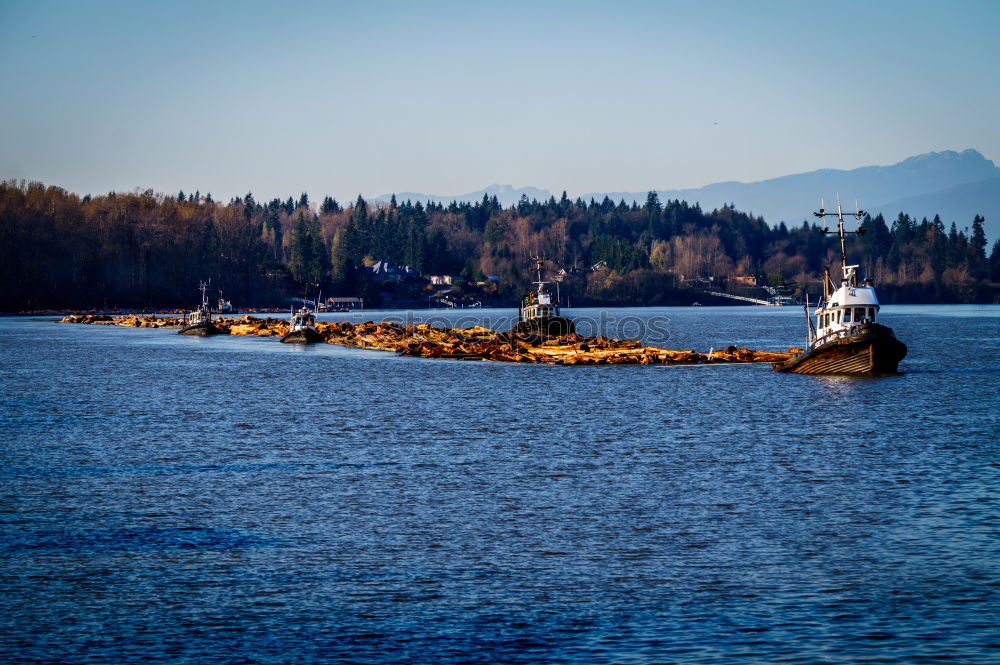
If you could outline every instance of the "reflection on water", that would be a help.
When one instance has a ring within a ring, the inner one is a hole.
[[[996,644],[998,483],[996,469],[1000,398],[993,387],[1000,365],[998,308],[885,307],[885,318],[911,350],[899,376],[871,380],[773,374],[767,366],[645,367],[559,367],[419,359],[319,345],[281,345],[276,338],[191,338],[160,330],[58,325],[43,319],[0,319],[0,434],[5,442],[0,478],[0,657],[5,662],[399,662],[557,662],[704,663],[737,658],[753,662],[993,662]],[[782,348],[803,344],[801,309],[700,308],[609,310],[607,319],[668,320],[670,348]],[[468,311],[420,313],[458,321]]]

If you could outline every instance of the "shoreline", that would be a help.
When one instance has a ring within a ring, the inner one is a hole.
[[[109,308],[103,309],[57,308],[11,312],[0,312],[0,317],[39,316],[100,316],[168,316],[182,315],[193,310],[187,309]],[[791,310],[801,310],[803,304],[787,305],[779,307],[767,307],[760,305],[735,303],[730,304],[696,305],[616,305],[610,304],[574,306],[573,310],[590,309],[618,310],[623,309],[689,309],[696,307],[708,309],[717,308],[776,311]],[[368,312],[474,312],[517,310],[516,304],[506,307],[446,308],[376,307],[345,311],[319,311],[318,315],[361,315]],[[981,307],[1000,306],[1000,302],[975,303],[955,302],[909,302],[907,303],[881,303],[882,307],[970,306]],[[212,316],[241,316],[259,314],[271,314],[286,315],[290,312],[287,308],[248,308],[233,314],[220,314],[214,311]]]

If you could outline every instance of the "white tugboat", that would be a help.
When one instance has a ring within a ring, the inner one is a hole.
[[[303,306],[297,311],[292,311],[289,332],[280,339],[281,343],[307,344],[323,342],[324,338],[316,328],[316,320],[315,311],[309,308],[307,297],[303,296]],[[317,297],[317,304],[320,299]]]
[[[540,257],[534,257],[538,280],[533,283],[534,288],[525,296],[519,305],[519,320],[511,332],[522,334],[535,334],[545,336],[562,336],[574,333],[574,326],[571,320],[561,316],[557,297],[554,302],[547,282],[543,281],[541,271],[544,260]]]
[[[223,290],[219,288],[219,297],[217,309],[217,312],[221,314],[237,314],[237,309],[232,304],[230,300],[225,300],[223,297]]]
[[[222,331],[216,327],[213,321],[206,293],[207,285],[205,282],[200,282],[199,287],[202,297],[200,306],[187,317],[187,322],[177,333],[182,335],[203,336],[221,334]]]
[[[891,329],[876,322],[880,308],[872,279],[866,279],[862,285],[858,281],[858,265],[847,265],[845,243],[845,234],[863,234],[863,229],[851,232],[844,231],[844,219],[839,198],[836,213],[826,212],[822,206],[814,215],[820,217],[837,215],[843,274],[839,288],[833,284],[828,267],[824,271],[823,297],[814,310],[815,326],[809,318],[807,301],[806,308],[808,334],[806,351],[786,361],[772,365],[775,371],[808,374],[874,375],[895,373],[899,363],[907,353],[907,346],[896,339]],[[855,218],[860,219],[866,213],[856,209]],[[823,228],[824,233],[833,232]]]

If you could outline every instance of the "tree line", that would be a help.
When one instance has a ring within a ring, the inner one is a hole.
[[[793,293],[818,293],[822,267],[839,263],[838,243],[811,223],[771,225],[730,205],[709,212],[680,200],[660,201],[652,191],[644,204],[551,197],[544,202],[525,198],[505,209],[494,196],[473,203],[367,202],[361,197],[345,206],[328,195],[316,204],[306,194],[259,203],[251,193],[221,203],[202,193],[165,195],[148,190],[83,197],[42,183],[10,181],[0,184],[0,311],[18,311],[61,308],[162,307],[193,306],[198,282],[206,279],[241,306],[281,305],[304,284],[317,284],[329,295],[359,296],[376,305],[385,286],[374,284],[364,266],[380,260],[408,266],[423,274],[450,274],[472,281],[498,276],[501,297],[514,302],[532,279],[531,256],[542,255],[568,272],[566,287],[575,304],[666,304],[691,302],[692,288],[706,284],[724,285],[727,277],[750,276]],[[992,302],[1000,291],[1000,240],[988,252],[982,217],[976,215],[969,230],[936,218],[916,220],[902,213],[895,220],[866,216],[860,225],[866,233],[850,241],[849,258],[862,265],[862,273],[875,279],[884,302]]]

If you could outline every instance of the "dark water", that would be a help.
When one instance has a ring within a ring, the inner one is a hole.
[[[48,319],[0,319],[0,436],[0,661],[106,663],[487,663],[931,662],[994,663],[1000,661],[998,442],[1000,430],[1000,307],[886,307],[884,319],[911,348],[901,376],[863,380],[774,375],[767,366],[665,367],[551,367],[412,359],[324,346],[295,349],[272,339],[180,337],[172,331],[59,325]],[[670,348],[780,348],[801,343],[805,328],[798,308],[701,308],[610,311],[612,317],[669,317]],[[482,310],[474,313],[494,320],[505,312]]]

